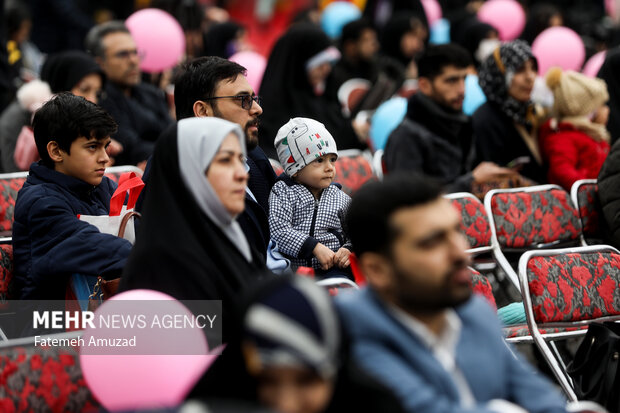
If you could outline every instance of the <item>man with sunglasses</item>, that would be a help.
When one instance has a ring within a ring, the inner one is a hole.
[[[101,67],[107,78],[105,92],[99,104],[108,111],[119,125],[118,133],[113,137],[123,145],[124,150],[116,159],[116,164],[139,164],[149,157],[153,149],[155,141],[163,130],[172,122],[164,92],[155,86],[141,82],[141,72],[139,66],[141,59],[134,40],[124,23],[120,21],[111,21],[94,26],[89,32],[85,41],[86,49],[90,52]]]
[[[237,218],[250,244],[265,258],[269,241],[268,210],[268,198],[276,177],[268,158],[258,144],[258,134],[259,118],[263,111],[259,99],[245,77],[246,69],[238,64],[219,57],[211,56],[193,59],[182,66],[174,81],[175,87],[174,97],[177,119],[212,116],[222,118],[240,125],[244,131],[246,140],[249,177],[245,211]]]

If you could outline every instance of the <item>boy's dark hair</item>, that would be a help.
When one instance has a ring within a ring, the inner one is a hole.
[[[343,26],[340,38],[340,45],[341,49],[347,41],[358,41],[360,38],[364,30],[368,29],[376,31],[375,27],[372,24],[367,18],[361,18],[350,22]]]
[[[233,83],[239,74],[246,75],[246,69],[242,66],[226,59],[215,56],[198,57],[190,61],[183,65],[173,81],[174,85],[174,98],[176,109],[176,119],[180,120],[185,118],[194,117],[193,104],[197,101],[213,97],[218,82],[229,79]]]
[[[69,154],[71,143],[80,137],[104,139],[117,131],[117,125],[113,118],[101,107],[81,97],[76,96],[68,92],[62,92],[44,104],[40,109],[36,111],[33,120],[33,128],[36,145],[43,164],[53,169],[54,163],[47,152],[47,144],[51,141],[56,141],[60,149]]]
[[[87,34],[85,40],[85,48],[88,53],[95,57],[105,58],[105,52],[103,44],[103,39],[110,34],[119,32],[131,34],[129,30],[123,21],[115,20],[99,24],[91,28]]]
[[[433,80],[436,76],[440,75],[446,66],[454,66],[459,69],[466,68],[473,64],[471,57],[467,50],[457,44],[449,43],[451,44],[435,45],[429,46],[420,58],[418,62],[418,76],[427,78]]]
[[[402,174],[390,174],[382,182],[373,182],[365,185],[357,191],[352,200],[345,221],[345,228],[351,240],[354,252],[359,256],[366,252],[374,252],[389,255],[392,243],[399,236],[399,229],[390,226],[390,218],[399,209],[419,206],[433,201],[439,198],[442,192],[442,186],[428,177],[420,175]]]

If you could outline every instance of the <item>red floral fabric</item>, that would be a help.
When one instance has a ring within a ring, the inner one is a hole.
[[[486,212],[482,203],[478,198],[470,197],[463,197],[459,198],[451,199],[452,205],[458,210],[461,215],[461,232],[466,236],[471,248],[476,248],[490,245],[492,235],[490,226]]]
[[[492,287],[488,279],[480,274],[479,272],[470,268],[472,276],[472,289],[475,294],[479,294],[486,298],[493,308],[497,310],[497,307],[495,299],[493,295]]]
[[[552,189],[529,192],[521,192],[499,193],[494,195],[491,201],[491,207],[495,224],[498,241],[501,248],[526,248],[538,244],[550,243],[556,241],[564,242],[578,239],[581,232],[581,224],[578,213],[572,204],[568,193],[561,189]]]
[[[602,239],[602,236],[599,225],[599,213],[600,207],[597,193],[598,191],[598,185],[594,183],[587,183],[579,186],[577,193],[577,198],[579,214],[581,218],[583,233],[586,238],[591,238]]]
[[[13,277],[13,249],[11,244],[0,244],[0,303],[5,301],[10,298],[9,295],[9,286],[11,281]]]
[[[3,350],[0,354],[0,411],[4,413],[37,412],[63,413],[68,412],[92,412],[99,411],[99,403],[95,400],[87,386],[79,366],[79,360],[77,351],[71,348],[20,347]]]
[[[342,190],[350,196],[365,183],[376,178],[373,173],[371,163],[363,155],[353,156],[354,157],[344,156],[339,157],[336,163],[336,174],[334,181],[342,185]]]
[[[17,194],[23,185],[26,179],[24,176],[19,178],[13,178],[0,180],[0,235],[6,236],[10,236],[12,229],[14,208]]]
[[[612,315],[620,315],[620,255],[612,252],[591,252],[589,253],[573,253],[550,256],[531,257],[527,265],[527,274],[529,290],[531,296],[535,319],[538,323],[557,322],[566,322],[590,319]]]

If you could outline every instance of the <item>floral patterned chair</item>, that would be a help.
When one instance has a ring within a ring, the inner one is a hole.
[[[575,182],[571,188],[571,200],[578,210],[582,225],[583,231],[581,239],[583,245],[599,244],[604,238],[599,222],[600,212],[600,205],[598,197],[598,187],[596,179],[583,179]]]
[[[79,359],[77,350],[71,347],[49,347],[22,345],[4,345],[0,347],[0,412],[49,412],[54,413],[77,412],[100,412],[100,406],[88,388],[79,366]]]
[[[0,237],[10,237],[12,232],[13,216],[17,194],[22,187],[27,177],[28,173],[26,172],[17,172],[15,173],[0,174]],[[5,239],[4,242],[11,240],[9,239]]]
[[[484,206],[480,200],[471,193],[460,192],[445,195],[445,198],[449,199],[454,207],[457,209],[461,216],[461,231],[466,237],[470,246],[469,253],[473,255],[492,251],[492,234],[490,224]]]
[[[571,202],[569,193],[557,185],[540,185],[532,187],[490,190],[485,197],[484,203],[491,227],[492,235],[493,254],[498,264],[512,282],[516,288],[520,290],[520,284],[515,270],[510,263],[509,257],[517,257],[527,250],[566,246],[575,246],[579,245],[582,232],[581,223],[578,212]]]
[[[334,181],[342,185],[342,190],[350,196],[364,184],[369,181],[378,179],[373,172],[371,160],[365,153],[359,150],[352,149],[339,151],[339,155],[336,164],[336,173]]]
[[[557,354],[553,341],[584,335],[589,324],[602,318],[608,319],[620,319],[620,300],[617,295],[620,288],[620,252],[613,247],[602,245],[548,250],[535,250],[526,252],[519,260],[519,275],[528,328],[531,335],[570,401],[577,400],[562,359]]]

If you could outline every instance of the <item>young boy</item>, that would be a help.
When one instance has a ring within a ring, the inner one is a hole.
[[[322,124],[312,119],[304,118],[294,118],[279,129],[274,144],[284,171],[272,189],[269,199],[269,221],[271,238],[275,241],[280,251],[290,260],[293,267],[305,266],[313,267],[318,275],[335,276],[350,276],[349,262],[350,244],[343,230],[344,218],[350,202],[350,197],[340,190],[339,186],[332,184],[335,174],[335,163],[338,156],[335,140]]]
[[[41,160],[31,165],[28,178],[17,197],[14,214],[13,236],[15,277],[13,281],[12,296],[18,299],[65,299],[70,276],[76,273],[114,278],[119,276],[131,249],[129,241],[112,235],[101,233],[96,227],[78,219],[78,215],[108,215],[109,203],[116,185],[103,175],[109,159],[105,151],[111,140],[110,135],[116,131],[116,123],[102,108],[80,97],[67,93],[61,93],[41,107],[34,115],[33,126],[35,140]]]

